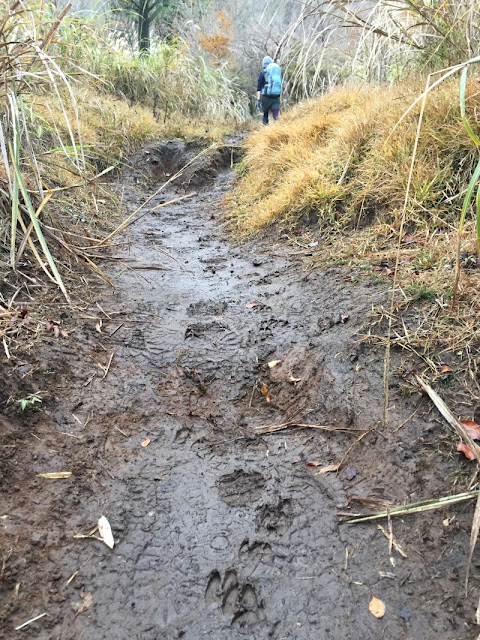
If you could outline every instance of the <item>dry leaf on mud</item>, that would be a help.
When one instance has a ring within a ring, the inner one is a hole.
[[[267,396],[268,394],[268,389],[266,385],[262,382],[261,388],[260,390],[262,394],[262,395]]]
[[[466,419],[467,420],[461,420],[461,422],[465,427],[472,440],[480,440],[480,427],[475,421]],[[457,452],[463,452],[468,460],[474,460],[476,457],[474,453],[468,445],[462,442],[460,442],[457,447]]]
[[[301,379],[300,378],[296,378],[292,376],[290,376],[287,381],[288,383],[293,384],[295,385],[296,383],[301,381]]]
[[[324,474],[330,472],[337,472],[340,466],[340,462],[336,464],[332,464],[324,467],[318,471],[316,475],[319,475]]]
[[[369,605],[369,610],[372,615],[377,618],[381,619],[385,615],[386,607],[384,602],[378,598],[372,595]]]
[[[72,476],[72,472],[67,471],[63,471],[61,472],[56,472],[46,473],[36,474],[40,477],[52,479],[64,479],[69,478]]]
[[[442,365],[441,363],[441,368],[440,373],[443,374],[449,373],[453,373],[453,369],[448,365],[444,363]]]
[[[275,367],[283,361],[280,360],[273,360],[267,363],[269,368],[273,368]]]
[[[480,439],[480,427],[476,422],[472,420],[467,419],[465,420],[461,420],[461,422],[466,428],[466,429],[473,440],[475,440]]]
[[[248,309],[261,305],[262,303],[258,301],[252,301],[246,305],[247,310]]]
[[[141,444],[142,447],[146,447],[151,443],[151,439],[149,438],[148,438],[144,440]]]
[[[93,596],[89,593],[81,594],[82,600],[79,602],[71,604],[76,613],[75,617],[88,609],[91,605],[93,601]]]
[[[308,461],[307,464],[307,466],[313,467],[317,467],[321,465],[321,462],[317,461]]]
[[[459,452],[463,452],[466,457],[470,460],[475,460],[476,456],[475,455],[467,444],[461,443],[459,443],[457,447],[457,451]]]
[[[101,516],[98,522],[98,528],[100,537],[105,544],[112,550],[114,546],[114,540],[113,536],[109,522],[105,516]]]

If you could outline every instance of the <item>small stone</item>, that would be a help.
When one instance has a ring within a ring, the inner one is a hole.
[[[350,481],[351,480],[356,477],[357,473],[355,469],[351,467],[348,467],[345,471],[345,478]]]
[[[399,614],[401,618],[407,622],[409,621],[412,615],[411,609],[404,605],[400,610]]]

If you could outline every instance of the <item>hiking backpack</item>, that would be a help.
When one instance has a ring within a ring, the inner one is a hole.
[[[262,93],[267,96],[280,96],[281,92],[282,84],[282,74],[280,66],[276,62],[271,62],[266,68],[264,72],[265,78],[265,85],[263,89]]]

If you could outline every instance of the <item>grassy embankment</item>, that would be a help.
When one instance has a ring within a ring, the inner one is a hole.
[[[469,355],[477,351],[479,340],[478,272],[474,213],[469,211],[461,239],[461,275],[456,303],[451,310],[455,278],[459,219],[469,181],[479,160],[478,151],[462,122],[459,100],[459,78],[446,81],[433,91],[427,99],[405,212],[403,232],[399,235],[420,110],[420,102],[402,119],[408,108],[422,92],[422,84],[409,83],[392,88],[334,89],[323,98],[302,103],[284,115],[278,123],[255,132],[246,142],[246,157],[240,166],[237,184],[227,203],[232,220],[239,234],[248,236],[268,227],[307,234],[294,240],[305,245],[312,239],[319,240],[313,263],[350,265],[353,278],[368,277],[375,284],[391,285],[398,256],[396,310],[405,309],[414,301],[430,301],[417,309],[417,322],[409,322],[409,329],[399,321],[394,327],[394,341],[407,348],[422,350],[428,357],[441,347]],[[480,96],[471,90],[466,99],[466,114],[475,114],[480,106]],[[472,79],[468,86],[476,90],[476,80]]]

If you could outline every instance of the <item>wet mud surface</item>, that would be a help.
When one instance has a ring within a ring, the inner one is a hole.
[[[131,244],[108,269],[116,289],[99,288],[98,299],[65,322],[76,328],[67,340],[49,340],[31,359],[24,383],[28,392],[48,388],[43,405],[22,414],[8,406],[2,419],[1,570],[2,623],[0,637],[70,640],[257,639],[330,639],[387,638],[420,640],[474,638],[478,634],[473,623],[478,569],[474,561],[470,595],[465,600],[463,586],[473,503],[392,521],[394,536],[407,558],[394,551],[395,567],[389,558],[388,541],[375,524],[341,525],[338,513],[360,509],[356,497],[399,503],[450,494],[460,463],[446,429],[418,394],[405,398],[392,375],[390,430],[382,429],[382,353],[359,341],[372,306],[383,302],[385,291],[351,279],[342,269],[309,270],[293,248],[266,242],[234,246],[220,224],[219,200],[229,187],[231,171],[217,168],[215,177],[191,198],[144,216],[126,235]],[[102,514],[110,520],[116,544],[112,551],[99,541],[73,537],[91,531]],[[291,428],[258,438],[254,427],[293,422],[348,428],[349,432]],[[126,196],[132,209],[156,188],[130,185]],[[372,594],[386,602],[386,615],[379,621],[367,610]],[[67,480],[46,480],[36,474],[69,469],[74,475]],[[348,454],[338,473],[317,474],[322,467],[339,462]],[[17,632],[14,628],[45,611],[45,616]],[[15,375],[12,364],[4,369],[6,381]],[[419,406],[417,413],[402,429],[396,430]],[[404,356],[396,354],[393,367],[402,365]]]

